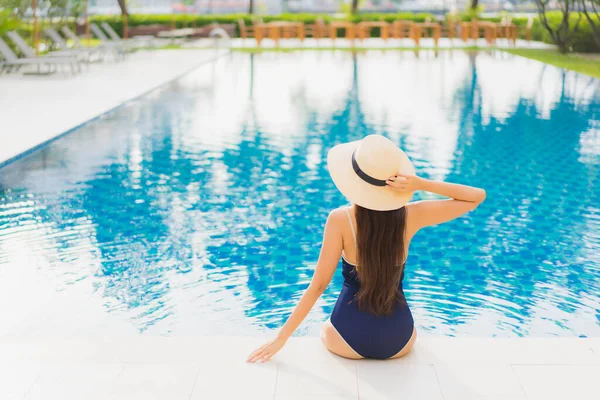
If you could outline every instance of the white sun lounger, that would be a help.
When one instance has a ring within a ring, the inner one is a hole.
[[[56,66],[60,64],[69,64],[73,73],[80,69],[78,68],[79,64],[76,58],[72,56],[64,57],[43,57],[19,58],[12,50],[5,41],[0,38],[0,54],[4,58],[4,62],[0,66],[0,73],[13,68],[19,70],[24,65],[38,65],[38,73],[41,73],[40,67],[43,65],[48,67],[48,74],[56,71],[51,69],[51,66]]]
[[[24,56],[24,58],[32,59],[35,58],[46,58],[44,59],[60,58],[71,59],[75,66],[77,67],[77,71],[81,73],[81,65],[77,53],[70,51],[59,51],[51,52],[47,53],[40,57],[37,56],[35,52],[16,31],[10,31],[5,33],[18,48]]]
[[[68,51],[72,52],[78,56],[82,61],[86,62],[90,62],[90,57],[92,53],[97,53],[97,51],[94,51],[94,48],[75,48],[69,49],[66,41],[55,29],[51,28],[44,29],[44,34],[51,39],[54,44],[62,51]]]
[[[68,26],[63,26],[61,29],[64,35],[74,43],[74,47],[78,49],[82,48],[89,49],[93,49],[92,51],[98,52],[101,58],[105,58],[104,57],[107,51],[112,51],[117,59],[121,55],[118,49],[112,46],[103,46],[101,45],[97,47],[87,47],[83,46],[79,38],[74,32],[72,32]]]
[[[111,41],[111,39],[107,37],[105,33],[94,23],[90,23],[90,29],[96,38],[100,40],[102,46],[104,46],[108,48],[113,49],[117,51],[117,55],[124,57],[126,48],[122,44],[118,42]]]
[[[76,48],[84,48],[84,47],[81,43],[80,39],[78,38],[76,34],[71,31],[68,26],[62,26],[61,30],[65,36],[69,39],[73,41],[75,49]]]

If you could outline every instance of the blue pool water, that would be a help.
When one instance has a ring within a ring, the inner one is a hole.
[[[480,336],[600,336],[600,81],[501,53],[447,52],[378,52],[313,52],[234,54],[121,107],[0,170],[0,273],[16,275],[31,268],[74,302],[92,298],[115,320],[146,334],[252,334],[281,326],[310,280],[318,256],[323,226],[330,210],[347,203],[333,185],[326,168],[326,153],[332,146],[376,133],[386,135],[406,151],[421,176],[484,187],[489,197],[474,213],[447,224],[422,230],[412,241],[406,269],[405,290],[419,330],[433,335]],[[334,305],[342,280],[340,270],[297,334],[315,335]]]

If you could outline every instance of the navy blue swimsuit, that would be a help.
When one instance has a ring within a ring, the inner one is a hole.
[[[365,311],[360,310],[355,298],[360,287],[356,267],[348,262],[342,257],[343,274],[344,280],[343,286],[330,318],[332,324],[351,348],[364,358],[385,359],[392,357],[402,350],[411,338],[414,327],[414,321],[410,309],[406,303],[402,285],[404,275],[403,271],[398,288],[402,302],[396,305],[391,315],[378,316]],[[352,230],[355,236],[353,224],[350,218]]]

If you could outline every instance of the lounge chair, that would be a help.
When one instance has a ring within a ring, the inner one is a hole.
[[[101,43],[100,45],[108,48],[116,50],[118,56],[124,57],[126,50],[132,50],[126,47],[121,43],[112,41],[95,23],[90,23],[90,29],[97,39],[99,39]]]
[[[102,22],[101,26],[108,35],[112,40],[113,42],[120,43],[127,45],[131,44],[134,47],[154,47],[154,36],[150,35],[146,35],[138,36],[128,39],[122,39],[112,27],[106,22]]]
[[[75,49],[87,49],[93,52],[98,52],[100,58],[104,59],[107,51],[112,51],[116,59],[121,56],[119,49],[112,46],[105,46],[89,47],[83,46],[78,36],[67,26],[62,26],[61,30],[65,37],[72,41]]]
[[[19,34],[15,31],[10,31],[6,33],[9,38],[17,47],[25,58],[33,59],[34,58],[39,58],[33,48],[31,48]],[[56,51],[47,53],[43,55],[43,58],[52,58],[56,57],[61,58],[70,58],[74,60],[76,64],[77,68],[80,73],[81,69],[81,66],[76,52],[70,51]]]
[[[73,42],[75,48],[83,48],[84,46],[82,45],[80,40],[75,33],[72,32],[68,26],[64,26],[60,29],[66,37]]]
[[[17,47],[23,55],[27,58],[38,58],[35,52],[16,31],[10,31],[6,33],[9,38]],[[82,66],[79,64],[79,60],[78,56],[76,52],[67,50],[68,51],[56,51],[47,53],[43,56],[44,58],[61,57],[70,57],[74,58],[77,62],[77,66],[80,71]]]
[[[53,28],[48,28],[44,30],[44,34],[49,37],[59,50],[64,51],[68,51],[72,52],[77,55],[82,61],[86,62],[90,62],[90,57],[92,53],[99,53],[93,48],[88,48],[76,47],[69,50],[68,45],[64,38]]]
[[[24,65],[38,65],[38,73],[41,73],[40,68],[43,64],[48,67],[48,73],[55,72],[50,68],[52,65],[56,66],[59,64],[69,64],[73,73],[75,73],[79,63],[76,57],[72,56],[58,57],[42,57],[22,58],[18,58],[6,42],[0,38],[0,54],[4,58],[4,62],[0,66],[0,74],[6,70],[10,70],[14,67],[17,71]]]
[[[314,38],[325,38],[326,36],[326,26],[322,18],[318,17],[315,21],[315,23],[313,24],[309,24],[305,25],[305,36],[310,36]]]

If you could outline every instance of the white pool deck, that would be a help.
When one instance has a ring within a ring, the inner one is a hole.
[[[322,347],[318,338],[293,338],[275,358],[264,364],[246,364],[243,358],[264,339],[237,337],[157,337],[141,336],[132,338],[119,337],[93,338],[54,338],[0,340],[0,399],[39,399],[60,400],[75,399],[162,399],[166,400],[237,399],[271,399],[338,400],[342,399],[481,400],[596,400],[600,398],[600,339],[491,339],[428,337],[419,338],[413,352],[402,359],[389,361],[345,360],[329,353]]]
[[[42,289],[14,290],[25,282],[0,271],[0,321],[0,400],[131,399],[197,400],[228,399],[309,399],[313,400],[354,399],[461,400],[465,399],[504,400],[600,399],[600,338],[526,338],[522,339],[437,337],[420,334],[413,352],[401,359],[392,361],[346,360],[328,353],[317,338],[292,338],[280,354],[266,364],[251,365],[244,362],[246,356],[266,338],[181,336],[165,337],[139,335],[129,326],[114,327],[99,301],[82,302],[54,290],[50,281],[44,280]],[[49,77],[14,75],[0,76],[0,163],[191,70],[215,56],[215,51],[172,51],[142,52],[132,55],[126,62],[95,65],[77,77],[58,75]],[[12,301],[24,305],[18,314],[10,305]],[[6,296],[1,293],[21,293],[22,297]]]
[[[117,62],[92,63],[89,67],[83,67],[82,73],[74,75],[67,71],[47,76],[29,75],[18,73],[0,75],[0,164],[73,128],[127,101],[137,97],[176,78],[224,53],[209,49],[203,51],[191,50],[140,51],[128,56],[125,61]]]

